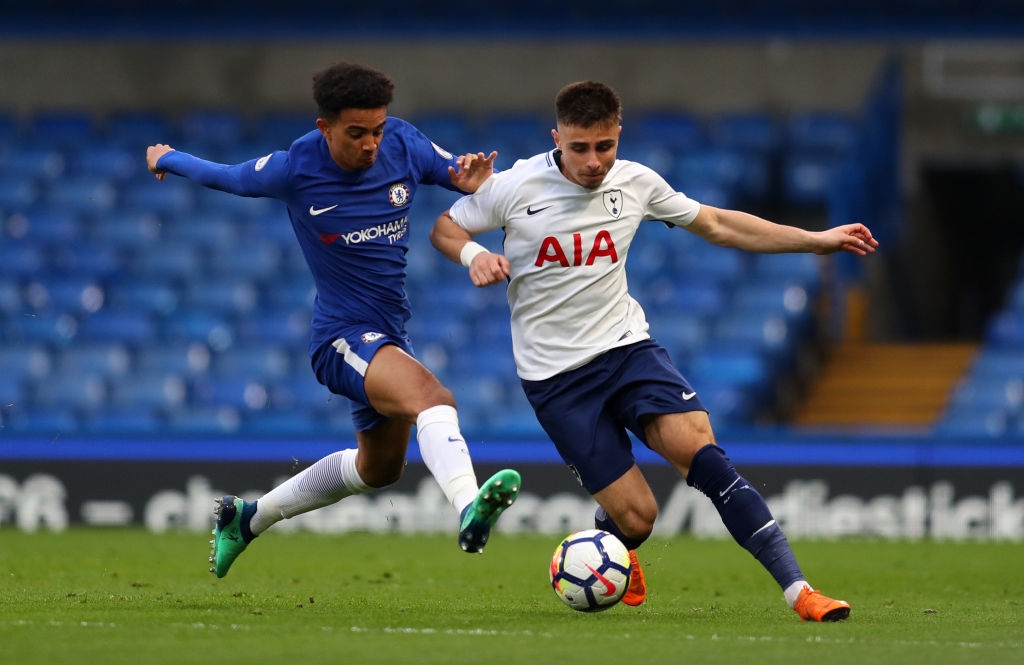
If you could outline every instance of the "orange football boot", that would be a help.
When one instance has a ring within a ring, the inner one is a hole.
[[[845,620],[849,616],[851,609],[848,602],[841,600],[836,600],[822,595],[820,591],[811,589],[805,586],[801,591],[793,607],[803,621],[833,622]]]
[[[629,555],[631,567],[630,579],[628,589],[621,599],[623,603],[632,606],[638,606],[644,602],[646,597],[646,587],[643,573],[635,550],[630,550]]]

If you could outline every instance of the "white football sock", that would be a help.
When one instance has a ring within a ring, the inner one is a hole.
[[[443,404],[426,409],[417,416],[417,439],[424,462],[453,506],[459,513],[474,500],[479,488],[466,443],[459,429],[457,412],[455,408]]]
[[[347,496],[366,493],[373,489],[362,480],[356,468],[358,449],[348,449],[326,456],[272,490],[258,500],[257,508],[250,523],[252,533],[257,535],[282,519],[289,518],[334,503]]]
[[[804,588],[811,588],[809,584],[803,579],[795,581],[784,590],[784,596],[786,601],[790,608],[793,608],[800,593]]]

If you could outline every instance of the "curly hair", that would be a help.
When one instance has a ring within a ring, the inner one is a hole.
[[[314,99],[318,107],[319,117],[332,122],[345,108],[371,109],[389,105],[393,98],[394,84],[388,76],[378,71],[360,64],[338,62],[313,75],[312,91]]]
[[[619,124],[621,120],[621,102],[615,91],[608,86],[597,81],[590,80],[568,84],[557,95],[555,104],[557,121],[562,124],[580,127],[589,127],[606,123]]]

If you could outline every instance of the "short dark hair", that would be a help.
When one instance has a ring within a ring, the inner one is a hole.
[[[556,96],[556,119],[560,124],[582,127],[588,127],[608,123],[619,124],[621,120],[621,102],[615,91],[605,84],[592,80],[568,84]]]
[[[371,109],[389,105],[393,98],[394,84],[388,76],[378,71],[363,65],[344,62],[338,62],[313,75],[312,91],[314,99],[318,107],[319,117],[329,121],[334,120],[342,110],[349,108],[364,109]]]

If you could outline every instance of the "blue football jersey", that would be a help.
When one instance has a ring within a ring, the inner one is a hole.
[[[409,234],[409,210],[420,184],[436,184],[458,192],[450,181],[447,168],[455,165],[455,157],[438,147],[408,122],[388,116],[375,163],[368,170],[353,172],[343,170],[331,159],[325,139],[317,129],[297,139],[287,151],[280,151],[236,165],[220,165],[177,151],[166,153],[156,166],[206,186],[244,196],[275,198],[285,203],[294,231],[315,281],[317,296],[313,309],[311,351],[335,337],[341,328],[364,323],[369,330],[402,335],[411,311],[405,290],[406,258]]]

